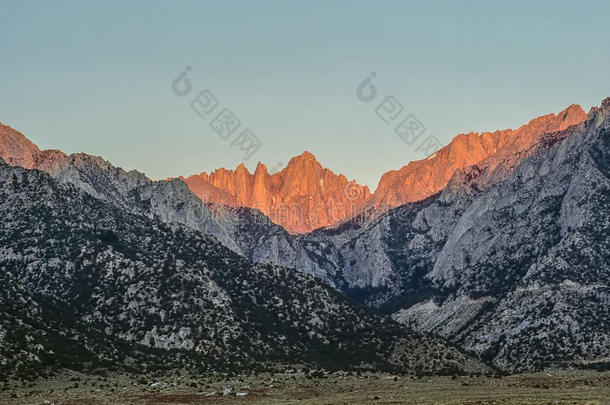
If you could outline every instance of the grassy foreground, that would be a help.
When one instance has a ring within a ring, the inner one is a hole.
[[[96,376],[69,373],[43,380],[4,384],[0,393],[0,404],[31,404],[82,405],[123,404],[145,405],[162,404],[271,404],[352,405],[359,404],[601,404],[610,404],[610,372],[563,370],[495,378],[479,376],[449,377],[426,377],[420,378],[367,373],[360,374],[336,373],[328,375],[317,373],[310,375],[300,372],[226,378],[219,376],[193,376],[177,373],[161,376],[138,376],[119,374]]]

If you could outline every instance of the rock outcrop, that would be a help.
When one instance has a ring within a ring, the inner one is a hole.
[[[114,166],[100,157],[81,153],[69,155],[57,150],[41,150],[17,130],[3,125],[0,129],[0,158],[12,165],[45,171],[62,184],[70,184],[95,197],[130,213],[151,218],[155,217],[167,223],[183,224],[206,235],[212,236],[237,253],[257,262],[269,263],[291,267],[325,280],[333,286],[331,279],[337,268],[337,263],[328,260],[325,250],[316,243],[308,243],[306,247],[300,243],[282,227],[272,222],[257,209],[229,206],[210,202],[205,203],[190,190],[184,181],[179,179],[152,181],[143,174],[134,170],[129,172]]]
[[[572,105],[560,113],[544,115],[535,119],[515,130],[509,129],[492,132],[459,134],[449,144],[425,159],[411,162],[399,170],[387,172],[382,177],[370,203],[372,205],[380,204],[392,208],[407,203],[424,199],[442,190],[447,184],[455,172],[475,164],[482,169],[486,167],[493,168],[508,156],[527,150],[534,144],[538,142],[543,134],[560,131],[585,120],[588,116],[579,105]]]
[[[395,314],[395,318],[420,330],[439,334],[507,371],[520,371],[577,364],[604,363],[609,356],[610,252],[610,99],[606,99],[600,108],[592,109],[587,120],[555,132],[541,135],[529,148],[509,154],[482,168],[475,165],[456,171],[442,191],[423,200],[403,205],[372,221],[352,220],[333,230],[321,230],[308,236],[334,245],[342,266],[337,272],[343,278],[334,282],[354,299]]]
[[[99,158],[81,154],[68,156],[56,151],[42,151],[4,127],[0,132],[0,157],[12,164],[45,170],[62,184],[71,184],[129,213],[183,225],[212,236],[255,262],[280,264],[317,277],[357,301],[387,313],[421,331],[437,333],[505,370],[518,371],[603,361],[608,358],[610,306],[609,267],[610,191],[610,98],[586,115],[575,105],[559,114],[541,117],[514,131],[459,136],[448,146],[427,159],[410,165],[384,178],[395,178],[368,198],[356,187],[355,195],[362,197],[360,212],[333,225],[304,234],[292,235],[255,209],[218,204],[239,205],[253,200],[274,201],[267,190],[280,190],[283,197],[298,204],[303,194],[314,190],[323,170],[311,155],[302,156],[293,164],[294,172],[285,168],[283,176],[269,175],[261,164],[253,175],[242,167],[235,171],[219,171],[215,179],[200,175],[196,180],[206,204],[180,180],[153,182],[137,172],[123,172]],[[422,175],[421,191],[410,193],[400,189]],[[382,201],[386,209],[377,212],[371,201]],[[391,209],[392,205],[411,199],[415,200]],[[349,191],[349,182],[338,181]]]
[[[182,225],[170,224],[120,209],[69,184],[60,184],[44,172],[13,167],[0,162],[0,369],[0,375],[26,378],[64,368],[85,371],[106,368],[144,372],[168,367],[202,371],[251,371],[280,364],[305,364],[311,367],[352,369],[362,367],[425,373],[451,373],[489,370],[485,366],[436,338],[423,336],[389,319],[369,313],[309,276],[277,266],[256,264],[226,248],[213,239]]]
[[[218,169],[209,174],[203,173],[182,178],[191,190],[205,202],[237,207],[248,207],[257,209],[293,234],[303,234],[319,228],[334,226],[352,218],[363,211],[369,211],[372,216],[378,216],[390,209],[406,203],[424,199],[442,190],[456,171],[476,164],[479,169],[494,168],[509,157],[515,158],[515,165],[524,157],[518,157],[518,153],[526,151],[545,134],[560,131],[585,120],[587,115],[579,105],[572,105],[559,113],[541,116],[515,130],[509,129],[492,132],[461,134],[456,136],[451,143],[425,159],[411,162],[401,169],[385,173],[381,178],[377,188],[372,196],[368,188],[322,167],[311,153],[307,152],[290,160],[286,168],[272,175],[268,173],[266,166],[259,162],[253,175],[242,164],[234,170]]]
[[[18,131],[7,125],[0,123],[0,157],[8,164],[14,166],[19,166],[24,168],[31,169],[36,167],[36,159],[41,151],[37,146]]]
[[[259,210],[273,221],[292,233],[306,233],[315,229],[335,224],[353,215],[356,209],[371,197],[368,187],[359,185],[354,181],[350,181],[342,174],[338,175],[323,167],[310,152],[306,152],[291,159],[284,169],[272,175],[269,174],[266,166],[259,162],[252,175],[242,163],[235,170],[219,169],[209,174],[203,173],[182,178],[191,190],[204,201],[236,207],[247,207]]]

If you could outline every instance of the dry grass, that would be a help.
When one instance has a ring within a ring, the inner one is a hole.
[[[57,405],[96,405],[119,404],[147,405],[184,404],[263,404],[267,405],[282,404],[320,405],[391,404],[571,404],[610,405],[610,372],[576,371],[565,370],[500,378],[476,377],[435,377],[419,379],[381,374],[348,375],[344,373],[334,374],[324,378],[308,378],[303,374],[268,374],[240,377],[227,380],[212,376],[202,376],[172,375],[165,378],[146,378],[123,375],[102,377],[68,374],[48,380],[42,380],[27,386],[13,386],[0,393],[0,404],[44,404],[45,400]],[[151,387],[150,382],[159,381],[167,384],[166,388]],[[232,394],[222,396],[223,388],[232,388]],[[235,391],[248,392],[245,397],[235,397]],[[212,396],[205,396],[212,392],[217,392]]]

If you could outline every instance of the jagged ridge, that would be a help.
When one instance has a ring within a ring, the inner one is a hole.
[[[1,364],[3,373],[58,364],[79,368],[87,367],[80,356],[70,362],[53,354],[58,348],[44,336],[69,330],[75,342],[63,340],[62,344],[85,351],[89,369],[113,360],[119,368],[146,369],[162,365],[208,369],[255,369],[268,362],[301,362],[320,367],[345,368],[365,366],[426,372],[457,371],[480,365],[434,339],[423,337],[400,327],[390,319],[378,317],[352,305],[333,290],[303,274],[275,266],[254,264],[211,239],[180,225],[170,226],[162,222],[126,212],[70,186],[59,185],[45,173],[6,166],[0,162],[0,257],[1,281],[17,293],[4,294],[0,312],[0,344]],[[52,323],[39,309],[48,302],[54,303],[66,317]],[[33,308],[13,308],[25,291],[32,293]],[[15,316],[21,318],[30,327],[7,330]],[[20,333],[31,333],[35,339],[19,343]],[[103,343],[105,337],[115,346],[103,350],[95,346]],[[170,350],[176,351],[174,360],[167,360]],[[134,347],[139,354],[129,354]]]

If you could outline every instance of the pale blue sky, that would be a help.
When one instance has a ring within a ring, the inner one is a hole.
[[[188,106],[192,96],[181,98],[173,94],[169,84],[188,65],[194,92],[207,88],[242,121],[242,128],[249,128],[264,144],[245,164],[252,170],[260,159],[270,168],[307,149],[316,155],[323,165],[376,188],[380,174],[425,156],[403,141],[374,113],[375,105],[390,93],[425,124],[427,131],[446,143],[457,133],[519,126],[535,116],[558,111],[575,102],[587,110],[610,94],[610,1],[489,2],[329,1],[217,1],[179,2],[123,1],[0,1],[0,121],[19,129],[41,147],[100,155],[125,169],[137,169],[154,178],[196,173],[223,166],[233,168],[243,160],[241,152],[222,139]],[[356,97],[356,86],[373,71],[379,98],[367,105]]]

